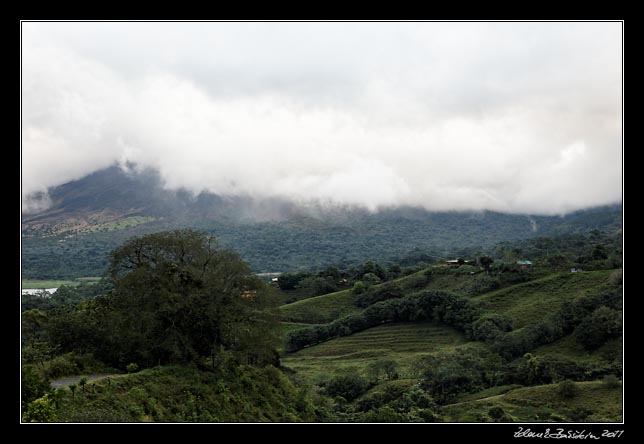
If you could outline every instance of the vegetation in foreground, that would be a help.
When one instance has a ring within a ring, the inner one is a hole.
[[[88,422],[181,421],[449,422],[608,422],[621,420],[621,344],[622,294],[621,271],[607,269],[613,262],[591,245],[596,272],[571,273],[562,269],[560,261],[545,257],[527,272],[481,256],[479,263],[452,267],[381,267],[373,262],[348,270],[328,268],[319,273],[285,276],[276,289],[259,281],[232,251],[218,248],[211,237],[190,231],[173,231],[133,239],[112,253],[107,278],[95,285],[65,286],[49,299],[23,298],[23,420]],[[84,379],[66,388],[51,390],[48,380],[69,375],[86,375],[99,372],[130,373],[95,381]],[[274,308],[293,291],[300,292],[294,302]],[[342,290],[315,296],[315,291],[338,290]]]
[[[68,387],[58,389],[48,396],[54,406],[48,420],[63,422],[293,422],[312,421],[316,419],[314,406],[306,391],[299,389],[292,384],[283,372],[272,366],[259,367],[226,363],[221,363],[217,369],[205,371],[176,365],[151,368],[136,373],[98,380],[72,390]],[[26,419],[37,419],[28,409]]]

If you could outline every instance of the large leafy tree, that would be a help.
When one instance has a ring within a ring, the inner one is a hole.
[[[162,363],[204,362],[209,357],[214,366],[216,355],[221,351],[228,350],[241,361],[253,363],[268,362],[275,359],[274,349],[277,321],[270,309],[274,300],[271,290],[255,277],[236,253],[218,247],[214,238],[205,234],[188,230],[177,230],[151,234],[131,240],[111,253],[108,275],[115,289],[108,296],[97,299],[94,308],[104,341],[103,348],[110,361],[125,365],[133,361],[144,366]]]

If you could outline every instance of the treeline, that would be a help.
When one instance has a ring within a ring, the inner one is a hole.
[[[491,255],[495,258],[510,261],[516,259],[529,258],[538,263],[555,269],[564,270],[571,268],[580,268],[585,270],[616,269],[622,267],[622,250],[623,238],[621,232],[608,232],[595,229],[588,232],[569,234],[560,234],[550,237],[541,236],[533,239],[528,239],[509,242],[502,242],[496,245],[491,251]]]
[[[328,324],[297,330],[287,333],[285,351],[292,352],[308,346],[317,344],[339,336],[346,336],[384,323],[393,322],[416,321],[428,319],[434,319],[447,324],[467,334],[472,334],[473,323],[481,316],[481,311],[475,304],[463,297],[447,291],[438,290],[423,292],[398,299],[394,299],[376,303],[371,305],[361,312],[343,317]]]
[[[75,306],[83,302],[108,293],[113,287],[112,283],[108,280],[102,279],[95,283],[83,283],[77,286],[70,286],[64,285],[60,287],[52,295],[44,297],[38,294],[23,294],[21,297],[21,310],[24,311],[35,309],[46,312],[63,307]]]
[[[307,298],[351,288],[357,283],[364,288],[368,288],[372,286],[414,273],[421,268],[417,266],[409,267],[402,267],[398,264],[382,265],[374,261],[369,260],[359,265],[346,268],[333,267],[327,267],[320,271],[314,272],[296,272],[284,273],[278,277],[277,285],[286,294],[285,303],[290,303]]]
[[[583,236],[594,228],[604,229],[604,236],[611,236],[621,226],[621,208],[605,208],[595,209],[564,217],[535,217],[539,231],[533,232],[525,216],[509,215],[487,212],[482,214],[462,213],[430,213],[416,209],[385,210],[374,214],[358,211],[350,212],[339,218],[294,217],[283,222],[240,223],[209,219],[179,212],[151,223],[105,233],[91,233],[69,237],[23,238],[22,249],[22,269],[24,278],[66,279],[99,275],[107,266],[106,255],[132,235],[142,235],[146,232],[188,227],[213,234],[226,246],[235,249],[255,272],[275,272],[290,270],[311,271],[333,266],[344,270],[369,258],[383,264],[396,263],[402,266],[413,265],[421,261],[429,264],[438,256],[449,254],[475,257],[477,252],[491,249],[501,241],[508,250],[488,253],[498,259],[512,259],[512,243],[522,239],[539,237],[554,239],[575,232],[583,233],[570,237],[571,243],[560,248],[563,253],[574,247],[575,236]],[[543,257],[554,254],[557,249],[550,249],[526,243],[524,254],[543,253]],[[571,260],[592,254],[591,249],[578,252]],[[617,258],[611,255],[611,248],[606,248],[608,259]],[[604,239],[599,239],[597,243],[605,244]],[[621,266],[613,263],[612,269]]]
[[[486,272],[483,266],[475,265],[463,265],[459,267],[430,267],[418,273],[414,267],[414,275],[394,282],[389,281],[379,285],[372,285],[354,286],[353,291],[357,296],[354,304],[359,307],[364,308],[375,303],[391,299],[401,298],[408,294],[425,288],[437,277],[443,275],[468,275],[468,279],[463,279],[457,291],[465,296],[475,296],[534,279],[540,275],[533,273],[520,272],[514,264],[497,263],[493,265],[489,265]]]

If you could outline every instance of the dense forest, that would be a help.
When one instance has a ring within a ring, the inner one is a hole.
[[[234,249],[254,272],[285,272],[318,270],[330,266],[345,268],[370,260],[383,264],[413,265],[422,260],[428,263],[450,255],[476,255],[475,246],[488,252],[499,243],[553,237],[583,235],[594,229],[606,233],[618,233],[621,228],[621,205],[587,209],[564,216],[537,216],[504,214],[492,212],[431,212],[417,208],[383,208],[374,213],[359,208],[311,206],[296,206],[292,203],[241,198],[231,199],[209,194],[193,196],[184,191],[170,191],[162,188],[159,177],[152,172],[129,176],[115,166],[50,190],[52,206],[42,212],[23,216],[22,243],[22,274],[24,279],[69,279],[102,275],[108,266],[107,254],[131,238],[161,231],[187,228],[206,232],[216,237],[221,245]],[[544,249],[541,254],[550,255],[547,245],[535,244],[535,248],[525,245],[530,251]],[[563,248],[566,253],[572,240]]]
[[[487,422],[560,421],[613,421],[621,418],[621,358],[622,313],[621,235],[598,231],[501,243],[488,249],[461,249],[453,253],[459,260],[449,264],[418,249],[405,254],[399,263],[368,260],[346,267],[341,262],[315,271],[292,271],[267,284],[258,278],[236,253],[221,245],[210,233],[187,230],[172,230],[132,238],[111,252],[103,279],[97,283],[61,287],[54,295],[22,295],[22,421],[123,422],[137,421],[416,422],[464,421]],[[49,381],[80,375],[76,383],[52,389]],[[527,271],[516,264],[518,259],[532,261]],[[92,374],[112,375],[93,381],[86,377]],[[532,399],[528,408],[520,400]]]

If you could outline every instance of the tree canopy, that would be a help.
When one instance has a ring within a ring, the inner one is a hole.
[[[228,351],[243,363],[274,362],[277,320],[271,310],[275,299],[271,290],[254,275],[236,253],[219,247],[213,237],[190,230],[177,230],[157,233],[131,239],[111,253],[107,276],[113,287],[111,292],[88,303],[83,313],[72,313],[84,323],[93,323],[95,340],[92,347],[105,361],[122,368],[133,362],[143,367],[171,363],[204,363],[208,357],[213,365],[219,352]],[[87,338],[70,338],[68,347],[78,347]],[[63,324],[58,330],[63,338],[68,332]]]

